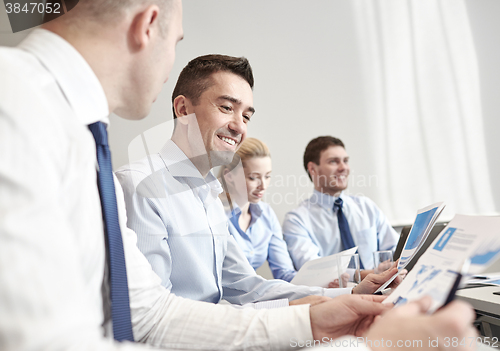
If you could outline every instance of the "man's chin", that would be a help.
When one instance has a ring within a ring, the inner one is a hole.
[[[212,168],[214,167],[227,165],[231,163],[234,157],[235,153],[232,151],[211,151],[210,153],[210,157]]]
[[[143,119],[149,115],[151,108],[151,106],[150,106],[146,108],[128,108],[126,107],[122,108],[118,108],[113,111],[112,112],[116,115],[124,119],[129,120],[139,120]]]

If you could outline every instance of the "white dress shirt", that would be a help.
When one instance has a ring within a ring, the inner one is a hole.
[[[343,251],[338,223],[337,214],[333,209],[336,197],[314,190],[313,194],[309,199],[305,200],[295,209],[286,214],[283,226],[283,234],[296,269],[300,269],[305,262],[322,257],[328,256]],[[343,204],[342,210],[347,219],[354,243],[358,248],[358,252],[365,269],[374,269],[373,252],[381,250],[393,250],[398,242],[398,234],[390,225],[387,219],[380,209],[369,198],[360,196],[349,196],[341,193]]]
[[[222,191],[221,185],[211,172],[204,178],[185,154],[172,140],[168,140],[158,154],[154,154],[117,170],[116,175],[123,187],[128,217],[128,226],[136,232],[138,237],[138,246],[162,280],[162,285],[176,295],[196,300],[217,303],[223,298],[231,303],[240,305],[262,301],[286,298],[292,300],[311,295],[324,295],[332,297],[351,292],[351,289],[327,289],[316,287],[296,286],[280,280],[267,280],[256,274],[241,249],[228,231],[228,221],[221,201],[218,196]]]
[[[0,48],[0,218],[0,350],[104,350],[145,348],[141,344],[114,343],[103,325],[109,326],[105,272],[105,245],[100,201],[96,181],[96,159],[95,142],[86,125],[98,121],[107,122],[108,107],[104,92],[96,76],[81,55],[62,38],[45,30],[37,29],[17,48]],[[134,340],[169,349],[198,350],[245,349],[278,350],[290,348],[289,341],[292,337],[312,339],[308,305],[272,310],[243,310],[184,299],[169,293],[136,246],[136,234],[126,227],[125,207],[120,186],[116,184],[118,207],[126,260]]]

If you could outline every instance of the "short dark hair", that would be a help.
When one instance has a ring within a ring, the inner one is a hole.
[[[161,10],[160,15],[161,19],[159,23],[161,34],[164,36],[168,29],[168,20],[173,7],[178,5],[175,1],[171,0],[80,0],[72,11],[61,17],[62,20],[71,25],[82,25],[90,20],[99,24],[116,25],[117,21],[122,19],[126,15],[126,11],[137,6],[156,4]],[[68,1],[66,1],[66,7],[68,7]]]
[[[312,181],[311,175],[309,174],[307,166],[309,162],[313,162],[319,166],[321,152],[327,149],[332,146],[340,146],[345,149],[344,143],[340,139],[330,136],[320,136],[310,141],[306,147],[303,157],[303,164],[306,171],[311,181]]]
[[[211,54],[198,57],[190,61],[181,72],[178,79],[172,95],[172,104],[177,96],[183,95],[189,99],[194,105],[198,104],[199,99],[203,92],[213,85],[211,75],[217,72],[224,71],[235,74],[246,80],[252,89],[255,81],[254,80],[251,66],[246,58],[242,57],[237,57],[215,54]],[[177,118],[174,106],[172,106],[174,119]]]

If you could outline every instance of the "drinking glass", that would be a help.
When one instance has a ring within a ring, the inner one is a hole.
[[[384,250],[382,251],[376,251],[373,253],[374,263],[374,273],[381,273],[385,271],[391,267],[393,262],[393,254],[391,250]]]
[[[339,255],[338,260],[337,266],[339,279],[339,288],[353,287],[358,284],[359,284],[361,280],[360,274],[359,254],[353,254],[351,255]]]

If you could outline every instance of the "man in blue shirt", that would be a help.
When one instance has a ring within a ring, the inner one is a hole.
[[[286,215],[283,226],[283,234],[296,269],[300,269],[304,263],[310,260],[334,254],[357,245],[361,264],[367,270],[374,269],[373,252],[381,250],[394,250],[398,240],[398,235],[390,225],[387,219],[380,209],[370,199],[360,196],[352,196],[342,193],[348,187],[349,165],[349,157],[341,140],[330,136],[324,136],[313,139],[307,146],[304,155],[304,167],[314,185],[314,192],[312,196]]]
[[[310,295],[322,295],[332,297],[351,292],[350,289],[331,289],[300,287],[278,280],[267,280],[257,275],[228,231],[226,215],[218,195],[222,192],[222,187],[211,171],[213,167],[230,163],[237,149],[246,136],[247,124],[254,112],[253,103],[253,78],[251,68],[246,59],[219,55],[207,55],[192,60],[181,72],[173,94],[173,108],[176,119],[173,136],[159,153],[119,169],[116,174],[124,190],[128,217],[128,226],[138,234],[138,246],[162,280],[162,285],[177,295],[196,300],[218,303],[222,298],[234,304],[243,304],[285,298],[293,300]],[[354,288],[354,292],[372,293],[376,288],[372,282],[367,281]],[[386,275],[373,278],[380,284],[391,276]]]

